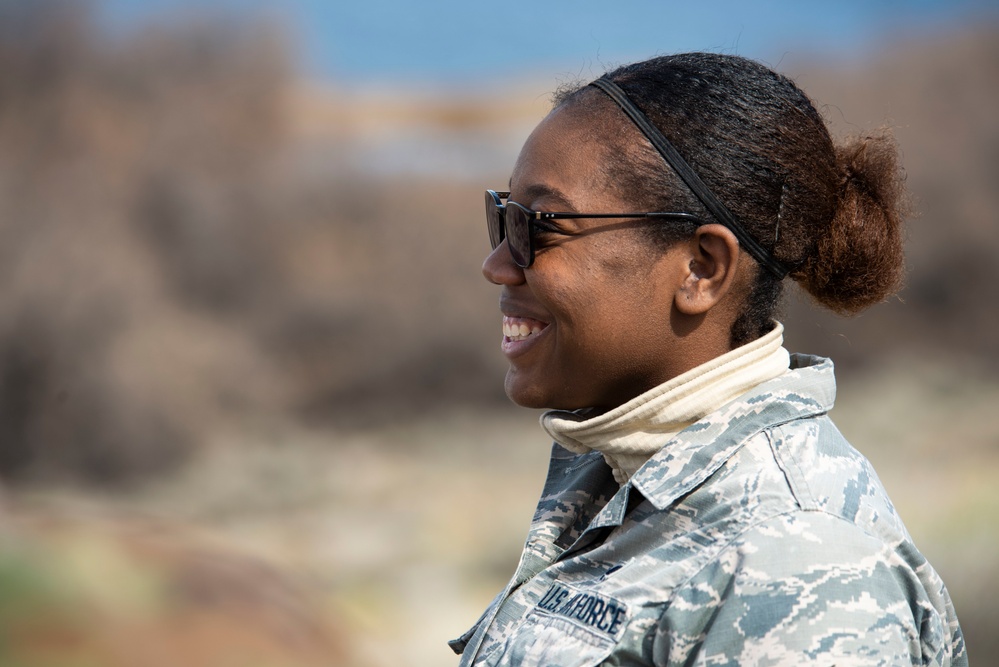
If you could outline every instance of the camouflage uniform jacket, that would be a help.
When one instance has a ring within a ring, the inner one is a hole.
[[[963,639],[950,598],[940,578],[913,544],[869,462],[847,443],[826,415],[836,394],[831,361],[793,354],[790,372],[754,389],[676,435],[623,486],[618,486],[599,452],[574,456],[556,443],[544,489],[516,574],[474,627],[451,644],[464,665],[514,666],[669,665],[968,665]]]

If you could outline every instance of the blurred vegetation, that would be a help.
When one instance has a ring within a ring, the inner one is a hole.
[[[544,111],[544,96],[523,82],[524,95],[430,97],[363,95],[334,87],[319,89],[297,78],[286,33],[266,22],[236,17],[178,20],[111,36],[96,27],[93,5],[70,0],[0,3],[0,478],[6,491],[0,517],[0,663],[15,665],[148,665],[106,629],[160,643],[177,631],[193,637],[189,652],[167,664],[247,664],[238,652],[255,645],[261,664],[388,664],[405,654],[410,664],[438,664],[450,658],[441,641],[464,630],[509,571],[544,472],[545,444],[530,415],[511,417],[502,390],[495,290],[478,276],[486,247],[480,191],[504,182],[519,144]],[[840,425],[875,442],[869,452],[896,498],[920,513],[904,516],[952,587],[976,663],[999,655],[996,638],[999,532],[990,525],[999,473],[999,423],[987,407],[999,384],[999,206],[998,25],[986,24],[929,39],[888,44],[861,64],[781,63],[817,101],[838,134],[894,124],[920,215],[909,227],[910,280],[901,297],[854,320],[838,319],[791,298],[786,316],[788,348],[833,356],[848,392]],[[258,559],[231,545],[206,547],[187,532],[133,515],[170,515],[269,552]],[[266,564],[271,556],[294,565],[294,577]],[[79,508],[96,502],[108,516],[95,520]],[[120,598],[94,581],[120,582]],[[290,639],[282,623],[313,633]],[[444,652],[415,657],[427,644]]]
[[[256,391],[212,370],[214,348],[225,347],[225,318],[248,312],[263,296],[273,262],[267,261],[268,237],[275,215],[261,185],[281,140],[281,88],[289,76],[281,45],[260,26],[197,25],[138,34],[111,44],[95,31],[85,4],[74,2],[4,3],[0,10],[0,224],[4,297],[0,312],[0,472],[8,479],[62,473],[104,483],[175,465],[196,441],[199,412],[254,400]]]
[[[176,464],[223,420],[264,412],[326,419],[331,415],[355,419],[357,408],[406,399],[394,409],[407,414],[455,397],[496,400],[502,396],[485,352],[484,337],[455,334],[468,322],[463,309],[481,296],[464,289],[479,263],[479,202],[453,183],[390,183],[354,169],[342,146],[313,146],[293,139],[289,59],[280,34],[266,25],[220,21],[159,26],[113,41],[100,34],[79,2],[2,4],[0,41],[0,209],[5,297],[0,308],[0,473],[9,480],[65,474],[102,483],[120,481]]]

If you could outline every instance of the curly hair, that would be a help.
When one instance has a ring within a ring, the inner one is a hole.
[[[840,314],[854,314],[890,296],[899,288],[904,272],[903,223],[909,208],[896,145],[889,132],[854,138],[837,147],[811,100],[788,78],[755,61],[736,56],[705,53],[690,53],[656,58],[617,68],[604,76],[616,83],[660,130],[755,239],[790,270],[789,276],[820,304]],[[554,106],[582,104],[590,108],[613,157],[603,166],[609,187],[644,210],[684,210],[710,219],[709,213],[646,139],[604,95],[592,87],[572,85],[555,92]],[[783,282],[768,272],[759,269],[730,335],[734,347],[768,332],[779,306]],[[692,228],[654,227],[655,240],[668,244],[690,235]]]

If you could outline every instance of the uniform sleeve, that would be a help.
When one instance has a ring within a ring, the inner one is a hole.
[[[656,665],[709,665],[713,666],[762,665],[966,665],[962,654],[952,660],[955,645],[963,644],[953,631],[925,579],[934,571],[907,560],[904,545],[886,545],[837,517],[818,512],[801,512],[777,517],[748,531],[677,589],[662,616],[655,641]]]

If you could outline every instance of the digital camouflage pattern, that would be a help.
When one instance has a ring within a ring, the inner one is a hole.
[[[675,436],[621,488],[598,451],[577,456],[554,444],[549,472],[523,553],[513,579],[472,629],[450,644],[462,657],[459,665],[574,667],[597,665],[968,665],[964,642],[950,598],[940,578],[913,544],[869,462],[847,443],[828,417],[836,393],[831,361],[793,354],[789,373],[761,385]]]

